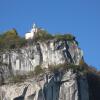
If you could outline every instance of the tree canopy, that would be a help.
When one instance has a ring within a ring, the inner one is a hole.
[[[12,49],[22,47],[25,43],[26,42],[24,38],[20,37],[15,29],[11,29],[13,30],[10,30],[6,32],[4,32],[4,33],[0,35],[0,49]]]
[[[19,36],[17,31],[15,30],[17,29],[12,29],[10,30],[5,32],[1,34],[0,35],[0,50],[5,49],[11,49],[20,48],[23,47],[28,41],[29,46],[31,43],[29,41],[31,40],[24,40],[26,39]],[[42,29],[38,29],[38,30],[33,39],[34,40],[39,41],[43,41],[51,39],[63,40],[67,40],[70,41],[75,40],[75,37],[71,34],[57,34],[53,35],[48,33],[47,31]],[[31,42],[33,42],[32,40]]]

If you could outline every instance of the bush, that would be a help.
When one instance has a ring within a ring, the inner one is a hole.
[[[71,64],[67,66],[69,67],[67,68],[72,68],[73,70],[78,71],[82,70],[81,66],[72,64]]]
[[[18,47],[22,47],[26,45],[27,42],[28,41],[24,39],[26,38],[22,38],[20,37],[18,41]]]
[[[49,67],[49,71],[51,72],[60,71],[58,70],[66,71],[68,69],[73,69],[74,72],[80,72],[85,73],[85,70],[83,66],[71,64],[64,63],[64,64],[53,65]]]
[[[38,65],[35,67],[34,74],[36,75],[38,75],[45,72],[44,71],[41,67],[42,66]]]
[[[3,34],[0,35],[0,49],[13,49],[22,47],[28,42],[25,40],[26,39],[19,36],[17,31],[14,29],[12,29],[8,31],[3,33]],[[65,39],[69,40],[73,40],[76,38],[71,34],[64,34],[62,35],[58,34],[54,35],[54,36],[50,34],[46,31],[41,29],[38,29],[37,33],[35,35],[34,40],[37,41],[44,41],[50,39],[64,40]]]
[[[52,35],[47,32],[48,31],[42,30],[41,29],[39,30],[38,31],[35,36],[35,40],[38,41],[38,40],[43,41],[50,39],[54,38],[53,37]]]
[[[63,70],[67,68],[67,64],[65,63],[63,64],[53,65],[49,65],[48,69],[49,69],[50,72],[54,72],[58,70]]]
[[[26,44],[26,40],[18,35],[17,31],[15,29],[11,29],[13,30],[10,30],[6,32],[4,32],[4,33],[0,35],[0,49],[12,49],[19,48],[25,45]]]
[[[54,72],[59,70],[63,70],[63,71],[67,69],[73,69],[74,73],[75,72],[79,71],[80,72],[84,71],[84,68],[82,66],[70,64],[64,63],[65,64],[52,65],[48,66],[50,67],[48,68],[50,72]]]
[[[10,81],[13,83],[24,82],[27,78],[27,76],[25,75],[15,75],[17,76],[12,76]]]
[[[71,34],[66,34],[60,35],[62,34],[57,34],[53,37],[59,40],[65,40],[63,39],[68,40],[75,40],[75,37]]]
[[[52,65],[49,66],[49,70],[52,72],[56,70],[61,70],[72,69],[76,72],[79,71],[80,72],[84,72],[85,68],[83,66],[71,64],[63,63],[65,64]]]
[[[66,39],[70,41],[71,40],[75,40],[75,37],[71,34],[58,34],[54,35],[54,36],[50,34],[46,31],[44,30],[38,29],[38,31],[35,36],[35,40],[39,41],[37,40],[44,41],[50,39],[54,39],[54,38],[58,40],[62,40]]]
[[[34,77],[34,71],[29,71],[31,72],[28,72],[27,76],[31,78],[32,77]]]

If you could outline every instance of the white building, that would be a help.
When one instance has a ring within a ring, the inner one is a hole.
[[[35,35],[37,32],[37,28],[35,24],[34,23],[31,30],[29,30],[31,31],[25,34],[25,39],[33,39]]]

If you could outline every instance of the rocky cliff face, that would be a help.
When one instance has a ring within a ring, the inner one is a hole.
[[[87,81],[85,77],[80,77],[79,79],[77,77],[77,76],[72,70],[68,70],[65,72],[57,72],[54,74],[49,74],[51,75],[47,74],[49,75],[46,74],[42,80],[34,80],[36,79],[27,80],[26,82],[17,84],[4,85],[1,87],[0,88],[0,94],[1,100],[89,100],[88,90]],[[77,78],[78,80],[78,81],[77,82]]]
[[[39,76],[38,80],[34,78],[28,79],[25,82],[21,83],[17,83],[15,84],[11,83],[4,85],[1,84],[6,83],[7,78],[13,75],[15,76],[20,74],[24,74],[30,71],[34,71],[35,67],[39,65],[42,68],[48,68],[48,67],[66,63],[66,64],[70,64],[79,65],[80,61],[82,60],[83,54],[82,50],[78,47],[77,42],[74,40],[68,41],[70,40],[57,40],[53,39],[43,42],[35,42],[30,46],[24,47],[20,49],[16,50],[1,52],[0,57],[0,84],[2,85],[0,88],[0,96],[1,100],[89,100],[88,91],[88,86],[87,82],[86,77],[80,77],[70,69],[66,71],[59,71],[55,73],[49,74],[51,73],[43,75],[41,78]]]
[[[8,76],[11,74],[9,73],[14,74],[18,74],[16,73],[20,74],[21,72],[21,74],[26,72],[33,71],[35,67],[39,65],[43,68],[49,68],[47,67],[60,64],[64,64],[65,62],[70,63],[77,65],[79,65],[79,63],[83,56],[82,50],[79,48],[75,40],[71,41],[64,40],[60,41],[54,40],[50,40],[43,42],[39,42],[33,43],[33,45],[32,46],[28,46],[20,49],[18,50],[14,50],[3,52],[1,52],[0,57],[1,66],[6,66],[5,69],[6,69],[6,73],[4,72],[3,71],[4,68],[2,67],[0,67],[0,76]],[[8,74],[6,75],[1,75],[3,74]],[[10,69],[10,73],[9,72]]]

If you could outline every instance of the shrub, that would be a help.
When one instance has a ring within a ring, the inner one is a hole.
[[[63,39],[71,40],[75,40],[75,37],[71,34],[62,34],[64,35],[60,34],[57,34],[53,37],[59,40],[65,40]]]
[[[82,66],[84,65],[84,60],[82,58],[79,62],[79,65]]]
[[[43,41],[50,39],[54,39],[54,38],[58,40],[62,40],[66,39],[70,41],[71,40],[75,40],[75,37],[71,34],[58,34],[54,35],[54,36],[50,34],[46,31],[41,29],[38,29],[38,31],[35,36],[35,40],[38,41],[38,40]]]
[[[45,72],[44,71],[41,67],[42,66],[38,65],[35,67],[34,74],[36,75],[38,75]]]
[[[27,76],[29,77],[33,77],[34,75],[34,71],[29,71],[31,72],[28,72]]]
[[[52,65],[50,65],[48,69],[49,69],[50,72],[56,72],[54,71],[61,70],[72,69],[76,72],[77,71],[83,71],[83,68],[81,66],[77,65],[70,64],[64,63],[65,64]]]
[[[47,32],[48,31],[42,30],[41,29],[39,30],[38,31],[35,36],[35,40],[38,41],[38,40],[43,41],[50,39],[54,38],[53,37],[52,35]]]
[[[54,72],[58,70],[63,70],[67,68],[67,64],[65,63],[63,64],[53,65],[49,65],[48,69],[49,69],[50,72]]]
[[[10,30],[6,32],[4,32],[4,33],[0,35],[0,49],[13,49],[21,47],[25,45],[26,44],[26,40],[18,35],[17,31],[15,29],[11,29],[13,30]]]
[[[70,40],[75,40],[75,37],[71,34],[64,34],[63,37],[64,35],[65,39]]]
[[[15,75],[17,76],[12,76],[10,81],[13,83],[24,82],[26,80],[27,76],[25,75]]]

